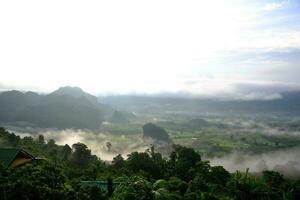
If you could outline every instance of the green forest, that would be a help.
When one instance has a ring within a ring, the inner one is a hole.
[[[0,169],[0,198],[5,200],[14,199],[100,199],[123,200],[167,200],[171,199],[180,200],[247,199],[300,199],[300,180],[288,178],[275,171],[264,171],[259,174],[250,174],[247,169],[230,173],[221,166],[211,166],[209,161],[203,160],[200,153],[191,148],[173,144],[171,152],[167,157],[156,151],[155,146],[151,146],[144,152],[133,152],[128,155],[117,155],[111,162],[107,162],[92,154],[88,146],[82,143],[76,143],[71,146],[67,145],[57,145],[54,140],[46,141],[41,134],[36,138],[28,136],[22,138],[0,127],[0,143],[2,147],[21,148],[26,150],[39,159],[17,167],[7,167],[2,163]]]

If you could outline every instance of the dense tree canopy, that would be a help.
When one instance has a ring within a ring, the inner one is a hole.
[[[145,152],[131,152],[125,160],[121,155],[116,155],[111,164],[102,161],[91,153],[90,149],[83,143],[76,143],[71,147],[67,145],[61,146],[57,145],[53,139],[44,143],[42,137],[33,138],[29,137],[20,138],[0,127],[0,146],[23,148],[37,156],[47,158],[46,160],[35,161],[16,168],[7,168],[0,164],[0,199],[8,200],[13,199],[81,199],[143,200],[183,200],[242,199],[300,199],[300,181],[287,179],[277,172],[267,170],[260,175],[238,172],[230,173],[221,166],[211,166],[208,161],[202,161],[200,154],[193,149],[177,145],[173,146],[173,150],[168,159],[164,158],[153,146]],[[97,187],[97,185],[84,185],[81,181],[104,181],[108,184],[104,187]]]

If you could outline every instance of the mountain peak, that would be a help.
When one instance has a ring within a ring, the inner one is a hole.
[[[84,96],[93,96],[85,92],[80,88],[79,87],[63,86],[65,87],[61,87],[55,91],[50,94],[55,95],[67,95],[77,98]]]
[[[85,98],[90,101],[90,102],[94,104],[98,104],[98,101],[96,97],[88,93],[87,93],[80,88],[79,87],[63,86],[65,87],[60,87],[60,88],[51,93],[50,92],[50,96],[58,96],[63,95],[70,96],[74,98]]]
[[[81,88],[77,87],[67,86],[63,86],[65,87],[61,87],[52,93],[61,94],[83,94],[85,93]]]

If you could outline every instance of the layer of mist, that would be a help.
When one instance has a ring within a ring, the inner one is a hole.
[[[282,135],[289,136],[300,136],[300,122],[298,118],[293,118],[288,120],[289,124],[286,122],[280,121],[280,123],[274,122],[277,124],[275,125],[273,124],[271,125],[265,122],[257,120],[231,119],[224,122],[225,121],[218,121],[228,126],[234,130],[238,133],[251,133],[256,134],[258,133],[263,135],[272,136],[284,136]],[[293,120],[293,123],[290,122]]]
[[[300,147],[295,147],[297,148],[293,148],[281,150],[255,155],[244,154],[240,152],[235,152],[220,158],[215,158],[209,159],[212,165],[222,165],[226,169],[231,172],[235,172],[236,170],[245,171],[248,167],[250,172],[259,173],[265,170],[272,170],[280,172],[286,176],[291,178],[300,177],[300,165],[299,161],[300,155]]]
[[[53,139],[55,140],[56,144],[63,145],[67,144],[71,146],[75,143],[80,142],[86,144],[91,149],[92,153],[103,159],[101,160],[111,161],[116,155],[121,154],[125,157],[130,153],[134,151],[142,152],[149,148],[153,141],[145,141],[142,137],[126,135],[120,135],[116,136],[108,133],[96,133],[91,131],[76,129],[78,130],[70,129],[59,130],[53,129],[29,129],[25,132],[17,129],[11,131],[22,137],[29,136],[36,138],[40,135],[44,136],[46,141]],[[235,172],[236,170],[245,171],[248,167],[250,172],[259,173],[265,170],[272,170],[277,171],[291,178],[300,177],[300,165],[299,161],[300,155],[300,147],[296,147],[283,150],[279,150],[255,155],[239,152],[232,153],[220,158],[203,158],[210,160],[212,165],[221,165],[230,172]],[[266,132],[264,134],[278,134],[281,132],[276,129],[270,129],[265,127]],[[111,143],[112,145],[111,149],[108,149],[107,142]],[[252,126],[252,122],[247,125]]]
[[[34,138],[38,138],[38,135],[43,135],[46,141],[53,139],[55,140],[56,144],[63,145],[67,144],[71,147],[75,143],[80,142],[86,144],[93,154],[94,154],[101,158],[102,160],[111,161],[116,155],[121,154],[125,157],[130,153],[134,151],[144,151],[149,148],[149,142],[142,139],[142,137],[133,137],[122,135],[117,138],[113,137],[117,137],[109,134],[99,133],[95,133],[87,130],[83,130],[77,129],[78,130],[70,129],[59,130],[51,129],[47,129],[37,132],[24,132],[13,130],[13,132],[21,137],[30,136]],[[111,149],[108,149],[107,142],[111,143],[112,145]],[[118,141],[119,138],[123,141]]]

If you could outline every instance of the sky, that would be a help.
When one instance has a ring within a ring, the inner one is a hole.
[[[280,92],[300,90],[300,0],[188,0],[184,1],[172,0],[135,0],[85,1],[71,0],[31,1],[14,0],[12,1],[0,1],[0,90],[31,90],[46,93],[65,85],[78,86],[94,95],[113,94],[171,94],[199,96],[222,96],[227,98],[250,99],[267,99],[280,98]]]

